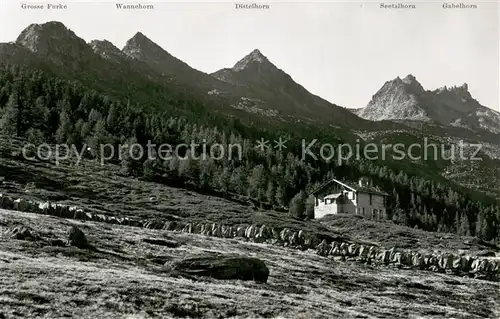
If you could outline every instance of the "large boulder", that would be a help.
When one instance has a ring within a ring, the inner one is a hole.
[[[80,248],[89,248],[89,245],[86,237],[84,233],[78,227],[74,226],[73,225],[69,232],[69,236],[68,241],[71,246],[74,246]]]
[[[235,255],[211,254],[202,254],[202,255],[171,262],[165,264],[165,266],[172,274],[188,276],[208,276],[217,279],[232,280],[253,280],[257,282],[266,283],[269,275],[269,270],[263,261],[257,258]]]

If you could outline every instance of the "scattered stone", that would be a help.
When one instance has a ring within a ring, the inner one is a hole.
[[[207,254],[188,258],[170,263],[165,264],[173,274],[190,276],[194,275],[199,276],[208,276],[216,279],[251,280],[262,283],[266,283],[269,275],[269,270],[263,261],[257,258],[235,255]]]

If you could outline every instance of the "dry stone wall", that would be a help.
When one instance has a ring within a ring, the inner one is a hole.
[[[315,251],[318,255],[344,261],[354,261],[383,266],[424,270],[466,276],[494,281],[499,281],[500,275],[500,260],[447,253],[435,253],[423,254],[417,251],[403,250],[394,248],[388,249],[367,245],[363,245],[351,242],[336,241],[319,237],[315,234],[303,230],[279,229],[262,225],[248,225],[230,226],[213,223],[185,223],[174,221],[163,221],[159,219],[139,220],[123,217],[116,217],[86,212],[77,207],[57,203],[33,201],[20,198],[16,199],[6,195],[0,194],[0,208],[48,215],[87,221],[92,221],[162,230],[183,232],[223,238],[241,238],[260,243],[266,243],[304,250],[310,249]]]

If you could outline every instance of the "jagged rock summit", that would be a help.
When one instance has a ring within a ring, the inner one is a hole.
[[[398,77],[385,83],[372,98],[366,107],[353,111],[362,118],[374,121],[388,120],[433,122],[441,125],[465,127],[471,129],[483,129],[495,133],[500,133],[500,114],[482,105],[472,97],[467,82],[460,86],[444,87],[431,91],[424,89],[415,76],[410,74],[402,79]]]
[[[266,82],[266,78],[287,78],[287,80],[293,81],[290,76],[283,71],[279,69],[273,64],[269,60],[259,49],[255,49],[246,55],[231,68],[225,68],[210,74],[214,77],[222,81],[238,86],[246,86],[260,84],[260,85]]]
[[[159,51],[164,51],[163,49],[147,37],[141,32],[137,32],[134,36],[127,41],[122,51],[129,56],[133,57],[138,59],[147,58],[148,54],[153,54]]]
[[[402,79],[398,77],[390,81],[385,82],[381,89],[375,93],[371,100],[366,107],[357,111],[358,115],[363,118],[375,121],[386,120],[399,120],[403,119],[429,121],[431,120],[425,111],[420,100],[425,91],[422,86],[413,75],[410,74]]]
[[[232,69],[235,71],[240,71],[246,68],[250,65],[254,63],[270,63],[268,59],[257,49],[254,49],[251,53],[247,55],[242,59],[236,63]]]
[[[58,53],[75,54],[79,52],[79,50],[87,50],[87,45],[85,41],[77,36],[74,32],[66,27],[63,23],[56,21],[51,21],[43,24],[32,24],[25,28],[17,38],[16,43],[35,53],[42,55],[52,54],[56,52]]]

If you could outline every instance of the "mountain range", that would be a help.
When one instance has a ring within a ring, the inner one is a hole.
[[[466,84],[458,87],[444,87],[433,91],[425,90],[413,75],[387,81],[364,108],[353,110],[331,103],[311,93],[274,64],[256,48],[230,68],[226,68],[210,74],[197,70],[172,55],[141,33],[136,33],[121,50],[107,40],[93,40],[88,44],[60,22],[53,21],[42,24],[30,24],[14,42],[0,44],[0,56],[3,63],[35,66],[49,70],[57,75],[80,79],[97,78],[117,86],[140,87],[138,79],[176,88],[184,93],[214,102],[220,106],[218,110],[237,117],[255,116],[278,121],[300,122],[364,130],[396,129],[407,123],[420,122],[448,127],[461,128],[474,132],[487,132],[500,135],[500,114],[482,105],[472,97]]]
[[[339,106],[311,93],[280,68],[258,49],[253,50],[232,66],[209,74],[193,68],[161,47],[139,31],[130,38],[121,50],[108,40],[93,40],[88,43],[60,22],[53,21],[42,24],[31,24],[12,42],[0,44],[0,65],[5,65],[40,70],[52,80],[64,83],[69,87],[80,86],[105,97],[131,117],[123,120],[131,126],[127,131],[109,137],[122,140],[133,130],[134,137],[140,136],[149,121],[157,117],[184,119],[197,126],[227,128],[231,135],[235,132],[249,141],[259,140],[263,136],[286,136],[290,141],[289,153],[297,155],[301,149],[300,141],[315,139],[336,145],[347,143],[387,145],[422,143],[423,136],[444,146],[447,153],[453,145],[468,144],[467,153],[474,154],[474,145],[481,144],[480,161],[439,159],[427,160],[376,161],[371,163],[364,159],[350,161],[345,167],[365,167],[371,165],[406,173],[442,183],[449,183],[500,199],[500,165],[500,114],[482,105],[471,95],[467,84],[433,90],[426,90],[413,75],[393,79],[383,84],[364,108],[355,110]],[[54,105],[51,113],[56,133],[61,121],[59,105]],[[97,102],[96,107],[102,114],[112,113],[110,107]],[[169,141],[178,142],[183,137],[166,131]],[[91,115],[76,113],[83,121]],[[7,106],[8,96],[4,94],[2,102]],[[145,119],[138,118],[145,113]]]

